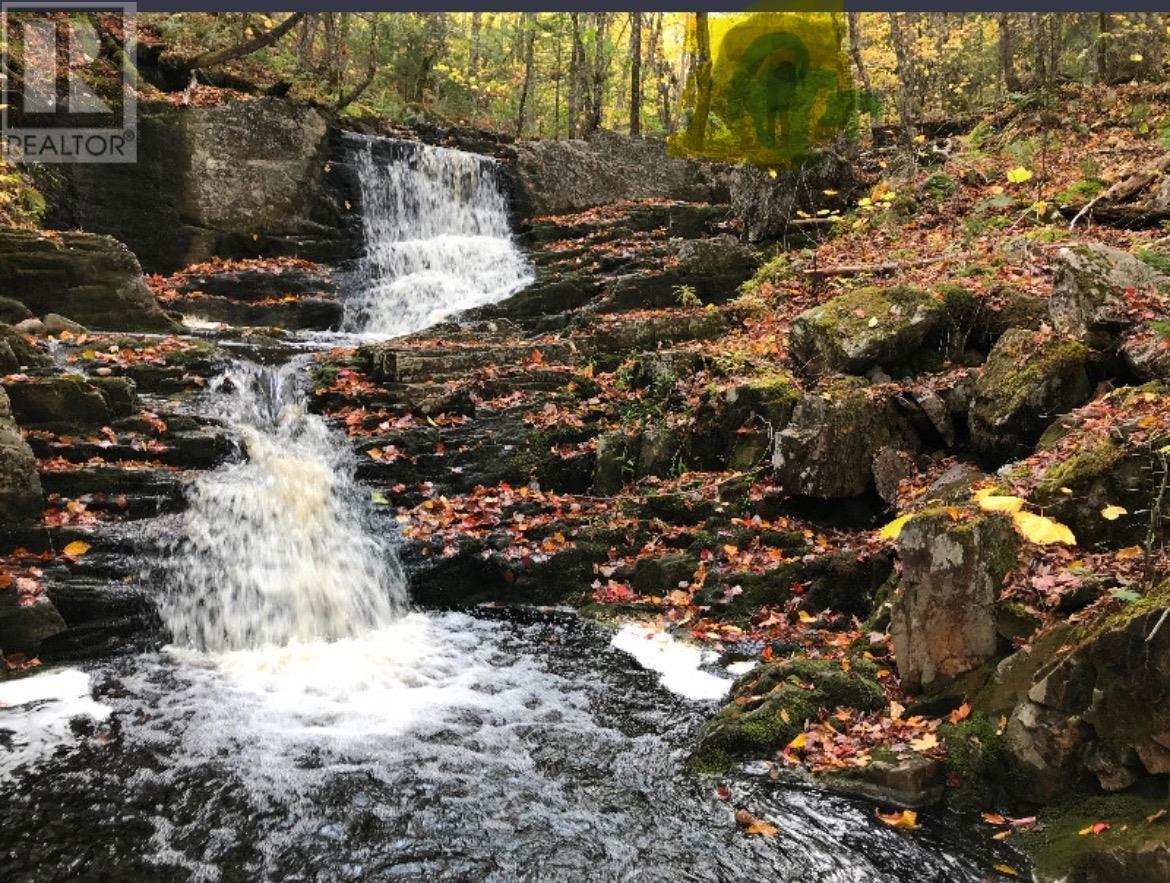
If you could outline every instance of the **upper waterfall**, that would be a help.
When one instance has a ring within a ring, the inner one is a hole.
[[[360,182],[365,253],[357,291],[351,299],[351,324],[356,330],[390,336],[412,333],[461,310],[501,300],[530,281],[533,273],[512,239],[498,164],[490,158],[455,150],[381,138],[350,136],[356,141],[355,160]]]

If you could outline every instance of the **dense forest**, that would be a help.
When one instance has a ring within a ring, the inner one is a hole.
[[[190,62],[201,82],[231,85],[227,71],[256,84],[286,83],[294,97],[343,106],[351,114],[370,113],[402,121],[418,119],[474,126],[527,138],[574,138],[602,128],[647,135],[668,135],[687,123],[687,84],[712,47],[708,33],[721,16],[704,13],[474,13],[297,13],[287,17],[252,13],[144,15],[141,40],[162,44],[165,55]],[[1030,14],[1005,12],[993,14],[939,13],[851,13],[834,18],[856,80],[894,120],[903,109],[910,119],[943,119],[970,114],[1004,95],[1038,90],[1064,82],[1109,83],[1160,79],[1165,71],[1170,15],[1159,13]],[[232,49],[256,50],[245,56]]]

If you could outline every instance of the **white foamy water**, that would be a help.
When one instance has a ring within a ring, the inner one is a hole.
[[[88,674],[76,669],[65,669],[25,677],[0,683],[0,780],[19,767],[34,763],[58,746],[70,744],[76,740],[70,723],[73,718],[81,716],[103,721],[110,714],[110,708],[95,701],[90,697],[90,680]]]
[[[350,300],[350,321],[355,331],[394,337],[420,330],[458,311],[501,300],[532,280],[532,271],[513,241],[495,160],[460,151],[384,139],[362,138],[355,153],[362,194],[362,217],[366,250],[358,292]]]
[[[388,624],[407,606],[403,576],[390,549],[365,524],[361,496],[353,480],[352,455],[344,436],[331,432],[322,419],[309,413],[294,381],[299,362],[276,369],[242,365],[228,374],[224,384],[230,391],[219,399],[222,416],[239,429],[248,459],[199,476],[189,488],[188,502],[169,548],[166,591],[160,599],[161,612],[177,644],[208,651],[232,650],[353,636]]]
[[[702,669],[703,665],[714,661],[718,655],[700,647],[676,640],[666,632],[638,623],[626,623],[617,632],[612,641],[613,646],[633,656],[641,666],[658,673],[662,684],[666,689],[692,700],[711,700],[724,698],[731,687],[732,679],[718,676]]]

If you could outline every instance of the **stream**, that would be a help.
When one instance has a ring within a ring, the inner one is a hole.
[[[5,809],[0,852],[5,880],[193,880],[790,881],[978,881],[993,877],[992,866],[1012,859],[975,824],[933,812],[911,836],[879,823],[870,804],[773,782],[762,765],[744,767],[716,781],[686,771],[686,753],[733,676],[693,649],[629,629],[615,633],[562,610],[480,608],[445,612],[414,609],[393,545],[394,525],[353,477],[355,462],[346,437],[306,409],[301,386],[308,355],[271,366],[239,361],[201,398],[207,414],[229,424],[247,455],[190,479],[185,510],[141,525],[156,538],[157,556],[140,562],[140,579],[155,597],[173,642],[157,652],[100,660],[0,683],[0,793]],[[350,309],[356,332],[383,337],[419,330],[451,312],[504,298],[531,277],[508,229],[504,198],[490,160],[448,150],[369,139],[359,147],[368,253]],[[740,807],[779,827],[775,838],[746,837],[732,819]],[[338,337],[305,335],[304,350],[337,345]]]

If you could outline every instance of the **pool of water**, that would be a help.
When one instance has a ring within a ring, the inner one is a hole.
[[[686,752],[714,701],[688,699],[663,687],[663,674],[643,668],[601,628],[563,612],[412,613],[367,635],[326,643],[209,653],[167,651],[86,666],[91,696],[45,699],[0,713],[0,734],[28,713],[51,714],[54,702],[71,701],[72,729],[57,741],[39,743],[0,779],[6,822],[0,829],[0,856],[7,881],[86,879],[139,880],[740,881],[975,881],[991,878],[994,863],[1018,864],[983,832],[943,813],[910,836],[878,823],[869,804],[783,785],[745,770],[717,780],[694,776],[685,769]],[[779,827],[773,839],[743,836],[732,816],[741,807]]]

